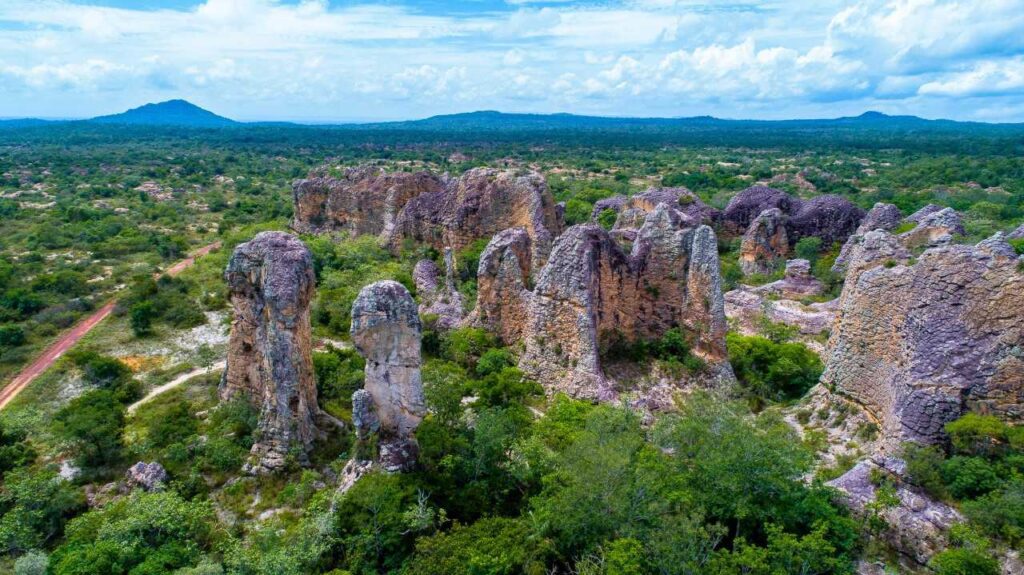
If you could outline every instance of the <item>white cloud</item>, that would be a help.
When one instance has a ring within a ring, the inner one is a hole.
[[[507,0],[508,8],[472,13],[425,9],[411,0],[375,0],[332,7],[326,0],[199,0],[189,9],[128,9],[89,5],[90,0],[0,0],[0,21],[20,24],[0,30],[0,115],[63,115],[65,110],[40,108],[65,103],[70,110],[139,104],[141,98],[190,97],[205,101],[220,113],[241,116],[261,111],[272,117],[324,116],[345,108],[348,116],[400,117],[482,108],[637,115],[740,114],[801,116],[840,106],[854,110],[882,104],[892,110],[967,114],[954,104],[958,98],[1021,97],[1024,14],[1019,0],[822,0],[813,4],[791,0],[740,0],[726,4],[701,0],[613,0],[594,2]],[[999,105],[973,107],[1012,115],[1021,107],[1000,99]],[[104,99],[81,98],[103,90]]]

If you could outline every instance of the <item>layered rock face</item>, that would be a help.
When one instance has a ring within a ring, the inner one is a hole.
[[[348,169],[341,178],[317,177],[297,182],[294,187],[295,217],[292,227],[301,232],[345,231],[352,235],[367,234],[377,235],[393,249],[400,249],[405,239],[421,242],[440,250],[450,248],[457,252],[479,239],[488,238],[505,229],[521,226],[532,240],[535,267],[539,267],[546,259],[551,243],[562,227],[558,209],[542,175],[536,172],[476,168],[455,179],[426,173],[387,173],[373,166]]]
[[[506,228],[521,227],[531,239],[534,267],[539,267],[546,259],[553,239],[561,230],[562,225],[557,215],[555,203],[542,176],[536,172],[501,171],[487,168],[476,168],[451,181],[442,192],[420,195],[409,202],[397,216],[394,229],[388,239],[389,245],[396,248],[407,238],[442,249],[449,247],[457,252],[478,239],[489,238]]]
[[[951,243],[956,235],[964,235],[965,231],[960,214],[951,208],[946,208],[931,212],[916,219],[912,216],[906,219],[910,222],[916,222],[917,226],[899,236],[902,244],[908,247],[937,246]]]
[[[352,343],[366,361],[364,390],[357,391],[353,399],[354,408],[358,407],[358,419],[357,434],[364,437],[375,430],[379,432],[379,462],[384,469],[391,471],[406,470],[414,465],[417,453],[414,433],[426,412],[420,371],[421,359],[421,327],[416,304],[406,288],[395,281],[382,281],[363,287],[353,305],[351,329]]]
[[[469,319],[470,324],[485,326],[507,344],[521,340],[528,316],[528,283],[532,272],[531,263],[532,259],[530,237],[523,228],[514,228],[497,233],[490,241],[481,255],[478,266],[477,303]]]
[[[686,227],[689,218],[665,204],[659,204],[646,218],[637,234],[632,253],[627,254],[602,227],[592,224],[575,225],[558,238],[547,264],[538,274],[536,286],[532,291],[523,290],[514,307],[517,318],[525,308],[526,320],[518,338],[526,344],[519,368],[545,385],[550,392],[564,392],[574,397],[607,400],[618,395],[601,369],[601,352],[616,344],[659,337],[669,329],[679,327],[691,338],[694,353],[707,362],[710,381],[731,380],[724,342],[726,327],[715,236],[709,226]],[[512,263],[485,269],[482,259],[480,285],[484,285],[484,274],[494,269],[511,271],[511,283],[503,276],[497,283],[518,286],[515,274],[522,273]],[[501,328],[513,336],[517,328]],[[497,258],[513,262],[520,257]]]
[[[786,216],[777,208],[770,208],[760,213],[752,222],[743,236],[740,249],[739,259],[740,267],[744,274],[767,274],[772,272],[780,259],[789,254],[789,240],[786,228]]]
[[[766,210],[776,208],[785,214],[795,213],[798,208],[800,200],[781,190],[764,186],[751,186],[742,191],[732,198],[722,214],[723,222],[728,232],[735,234],[743,234],[757,216]]]
[[[868,232],[854,248],[836,322],[829,344],[823,383],[860,403],[880,421],[887,448],[895,448],[905,440],[936,444],[944,440],[943,426],[969,409],[1017,421],[1024,418],[1024,323],[1024,275],[1019,268],[1020,260],[1001,234],[974,246],[948,245],[927,250],[913,263],[901,240],[882,230]]]
[[[308,450],[318,434],[315,422],[320,414],[312,365],[309,305],[314,293],[315,279],[311,253],[297,237],[281,232],[262,232],[252,240],[237,246],[224,273],[235,311],[229,342],[227,362],[219,392],[222,401],[241,396],[259,410],[258,438],[252,449],[252,458],[246,467],[249,472],[259,473],[278,469],[285,464],[286,455],[296,447],[301,452]]]
[[[301,233],[346,232],[352,236],[389,234],[400,210],[413,198],[425,193],[435,193],[443,191],[448,182],[444,179],[426,172],[407,173],[403,172],[389,173],[378,167],[362,166],[346,169],[340,179],[321,175],[296,182],[292,189],[295,211],[292,227]]]
[[[865,215],[865,212],[844,198],[833,195],[822,195],[799,203],[799,209],[792,213],[787,225],[790,241],[795,242],[805,237],[821,237],[823,246],[829,246],[837,242],[843,242],[854,232]]]

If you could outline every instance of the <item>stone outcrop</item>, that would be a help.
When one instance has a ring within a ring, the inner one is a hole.
[[[397,251],[408,241],[420,242],[441,250],[449,247],[457,253],[477,240],[489,238],[499,231],[514,227],[522,227],[532,240],[535,267],[540,267],[546,259],[551,243],[563,227],[558,209],[542,175],[531,171],[478,168],[470,170],[458,178],[434,175],[427,172],[407,173],[388,173],[372,166],[347,169],[341,178],[318,176],[297,182],[294,187],[295,217],[292,227],[301,232],[346,232],[351,235],[367,234],[378,235],[385,244]]]
[[[344,232],[352,236],[390,234],[398,213],[411,199],[425,193],[435,193],[443,191],[447,184],[447,179],[425,172],[387,172],[382,168],[371,165],[345,169],[340,177],[336,178],[321,174],[296,182],[293,187],[294,215],[292,226],[295,230],[304,233]]]
[[[452,250],[449,248],[445,250],[444,260],[446,269],[443,285],[441,279],[441,271],[432,260],[420,260],[414,268],[413,275],[418,295],[421,301],[418,312],[422,315],[428,314],[437,316],[437,326],[443,329],[450,329],[456,327],[461,321],[464,315],[464,309],[462,295],[458,291],[455,284],[454,257]]]
[[[944,207],[933,204],[928,204],[904,219],[909,222],[920,223],[925,218],[937,212],[941,211]]]
[[[836,273],[844,273],[852,251],[854,247],[863,237],[866,233],[876,230],[893,231],[902,223],[902,214],[896,206],[879,202],[874,205],[861,222],[854,234],[850,236],[844,244],[832,267],[832,271]]]
[[[164,468],[157,462],[146,463],[139,461],[127,470],[125,476],[125,483],[128,489],[140,487],[146,491],[152,491],[161,489],[168,479],[168,475]]]
[[[1012,231],[1006,235],[1007,239],[1019,239],[1024,238],[1024,223],[1023,223]]]
[[[526,347],[519,364],[525,373],[545,385],[549,392],[563,392],[575,397],[606,400],[616,397],[618,392],[601,368],[601,353],[614,345],[659,337],[676,326],[692,339],[693,353],[706,361],[708,380],[716,383],[733,378],[725,353],[724,338],[726,327],[715,236],[708,226],[689,227],[690,219],[664,202],[648,214],[637,234],[631,253],[627,254],[604,229],[591,223],[574,226],[557,239],[547,264],[537,275],[536,288],[524,292],[516,306],[525,306],[526,321],[520,337]],[[480,285],[486,271],[482,259]],[[509,264],[501,268],[516,272],[515,266]]]
[[[810,296],[820,295],[824,290],[824,285],[811,274],[810,261],[803,259],[794,259],[786,262],[784,277],[780,280],[757,287],[750,290],[760,295],[776,296],[786,299],[798,299]]]
[[[599,215],[607,209],[615,211],[618,215],[615,229],[638,229],[643,223],[644,217],[659,205],[663,203],[683,214],[697,223],[711,224],[720,217],[719,211],[705,204],[696,194],[684,187],[651,187],[640,193],[629,197],[619,195],[599,200],[594,206],[591,219],[596,222]]]
[[[822,245],[827,247],[837,242],[844,242],[854,232],[865,215],[864,211],[842,197],[833,195],[822,195],[799,203],[799,209],[790,215],[787,225],[791,243],[806,237],[819,237],[822,241]]]
[[[953,242],[955,236],[965,234],[961,215],[951,208],[944,208],[924,215],[917,219],[906,218],[910,222],[916,222],[917,226],[911,230],[900,234],[899,238],[903,245],[910,248],[923,247],[930,247],[949,244]]]
[[[963,521],[963,517],[948,505],[933,500],[904,483],[897,483],[896,489],[897,505],[883,508],[879,513],[888,525],[881,536],[890,546],[919,565],[924,565],[937,553],[948,547],[947,532],[952,525]],[[877,488],[872,480],[872,472],[886,474],[899,478],[905,473],[905,464],[900,460],[887,457],[863,460],[842,476],[827,484],[839,490],[846,504],[857,515],[868,513],[868,505],[875,501]]]
[[[487,168],[478,168],[468,171],[459,178],[451,180],[442,191],[418,196],[405,205],[396,218],[395,227],[386,241],[393,248],[398,249],[404,241],[409,239],[442,249],[449,247],[458,252],[475,241],[488,238],[505,229],[516,227],[524,229],[531,239],[534,268],[540,267],[546,259],[552,242],[563,226],[558,218],[554,200],[542,175],[536,172],[503,171]]]
[[[914,263],[901,239],[879,230],[868,232],[852,251],[837,319],[830,340],[823,383],[862,405],[881,425],[886,449],[897,448],[902,441],[937,443],[944,441],[944,425],[969,409],[1019,422],[1024,417],[1024,300],[1020,297],[1024,284],[1020,261],[1001,233],[974,246],[953,244],[926,250]]]
[[[833,195],[824,195],[805,200],[793,197],[780,190],[761,186],[753,186],[741,192],[732,199],[722,215],[722,227],[727,234],[743,234],[743,242],[741,246],[740,265],[746,274],[771,272],[775,261],[787,255],[796,242],[807,237],[819,237],[824,247],[837,242],[845,242],[858,228],[865,216],[865,212],[844,198]],[[882,214],[875,214],[879,217],[887,217]]]
[[[353,398],[354,411],[358,407],[357,436],[366,437],[376,429],[379,434],[378,461],[385,470],[396,471],[409,469],[415,464],[417,450],[414,433],[426,412],[420,369],[421,363],[421,327],[416,304],[406,288],[395,281],[382,281],[368,285],[361,290],[353,305],[352,312],[351,334],[354,347],[366,360],[364,390],[357,391]]]
[[[800,200],[778,189],[758,185],[746,188],[731,199],[722,214],[723,223],[727,231],[736,235],[744,233],[757,216],[766,210],[776,208],[785,214],[795,213],[799,206]]]
[[[724,294],[726,316],[730,320],[734,320],[739,331],[747,335],[760,335],[760,321],[762,316],[775,323],[779,323],[795,327],[801,335],[812,336],[821,334],[830,329],[835,318],[836,301],[806,304],[788,299],[772,299],[749,288],[742,287]],[[822,346],[814,341],[803,341],[816,352],[824,351]]]
[[[315,422],[320,415],[312,365],[309,305],[314,293],[315,279],[311,253],[297,237],[281,232],[263,232],[235,248],[225,272],[234,312],[226,365],[219,392],[221,400],[242,397],[259,411],[257,438],[245,470],[256,473],[271,471],[282,467],[288,454],[294,451],[305,453],[319,434]]]
[[[477,303],[469,319],[471,324],[484,326],[497,335],[506,343],[521,341],[528,316],[529,283],[531,275],[531,243],[529,235],[521,228],[513,228],[495,234],[482,253],[478,265]]]
[[[771,208],[762,212],[753,220],[742,238],[739,257],[740,267],[744,274],[768,274],[775,270],[780,261],[789,253],[789,240],[786,228],[786,216],[777,208]]]

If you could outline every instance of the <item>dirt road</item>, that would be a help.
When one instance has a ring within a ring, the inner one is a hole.
[[[88,317],[84,319],[64,333],[37,358],[14,377],[9,384],[0,391],[0,408],[1,410],[36,378],[52,366],[55,361],[78,342],[84,336],[112,313],[117,303],[115,299],[109,301],[98,310]],[[201,257],[220,247],[222,242],[218,241],[198,249],[187,258],[166,269],[163,274],[174,277],[194,264],[197,258]]]

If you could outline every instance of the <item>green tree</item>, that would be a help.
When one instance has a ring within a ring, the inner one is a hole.
[[[148,335],[152,332],[152,322],[156,315],[152,302],[146,301],[140,301],[131,306],[129,317],[130,326],[136,337],[142,337]]]
[[[86,393],[72,400],[54,416],[54,428],[57,435],[72,444],[76,464],[85,469],[92,470],[99,470],[119,461],[123,447],[121,436],[124,423],[124,407],[109,390],[95,390]]]

